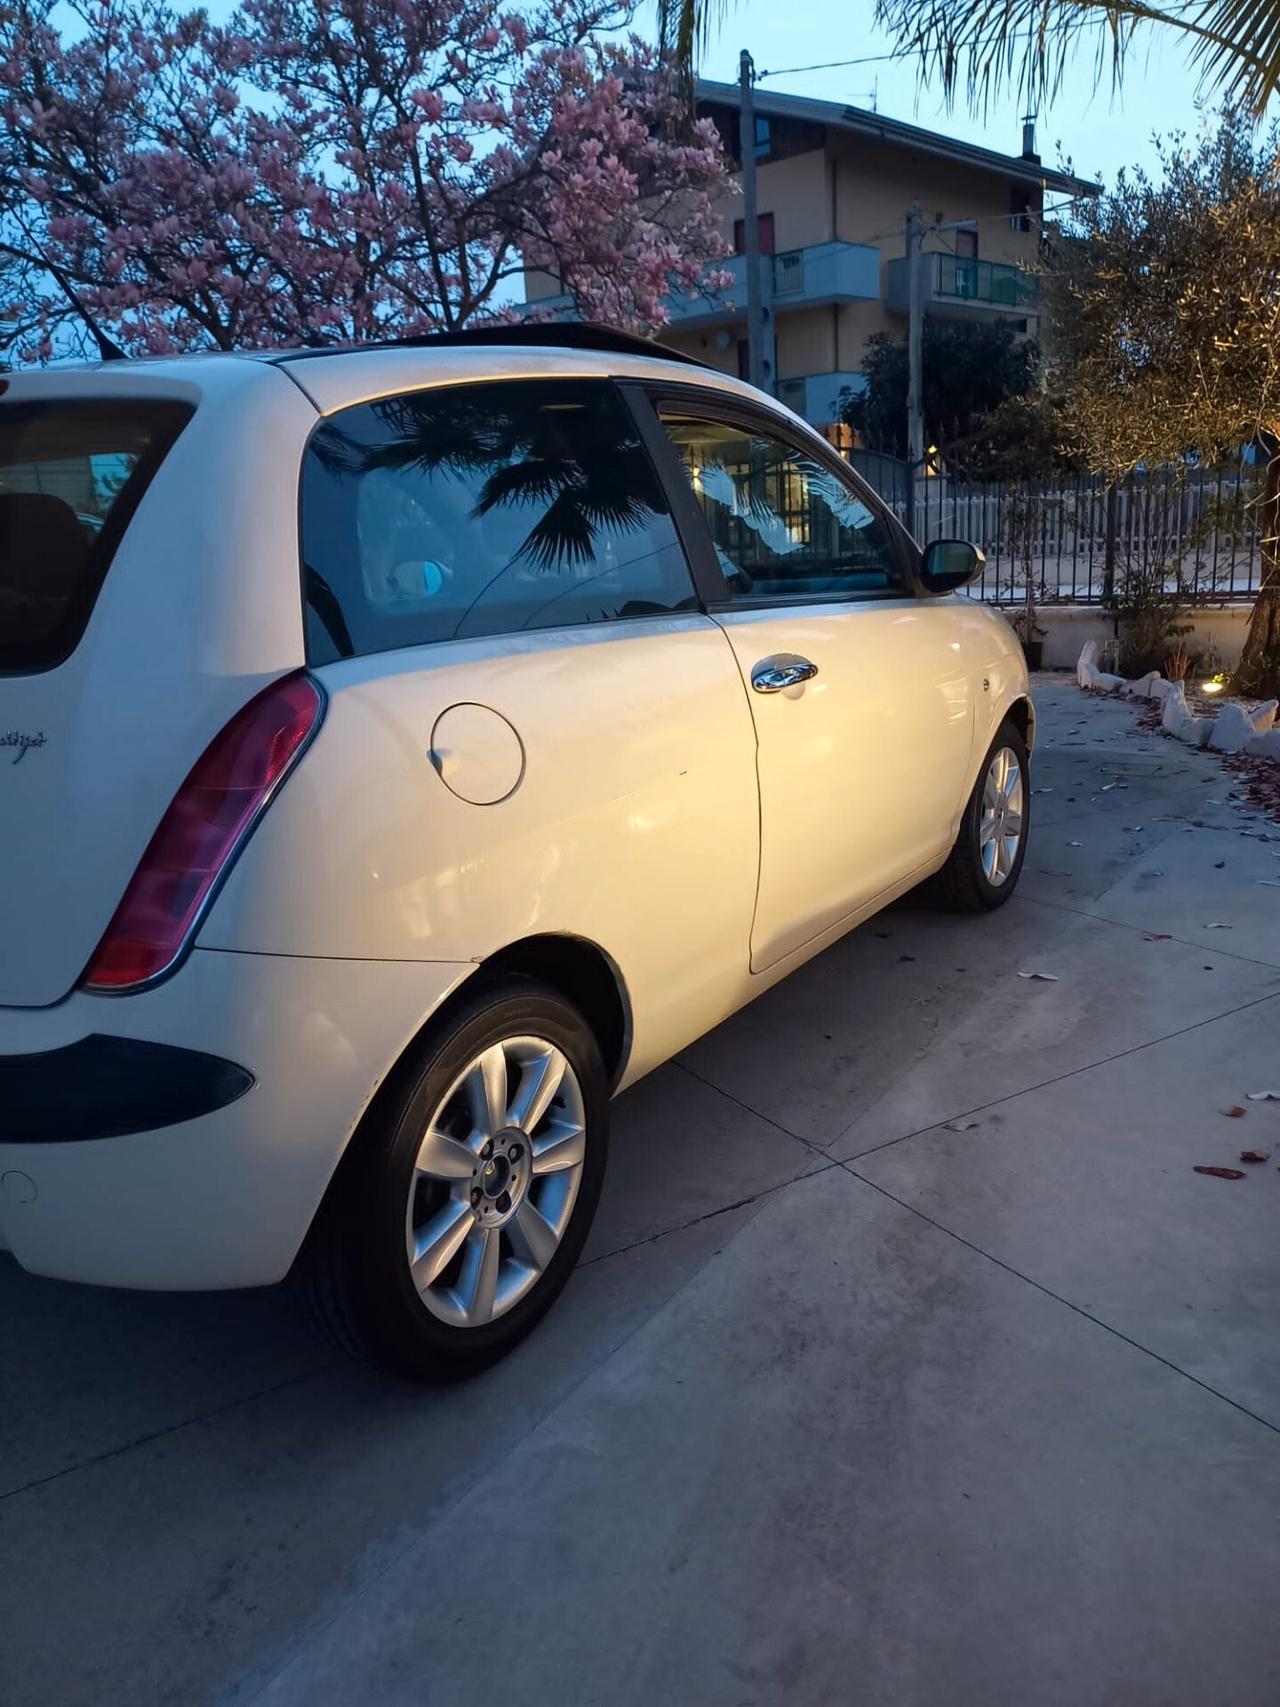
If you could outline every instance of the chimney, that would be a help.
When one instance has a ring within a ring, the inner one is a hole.
[[[1037,116],[1032,113],[1024,116],[1022,123],[1022,158],[1039,163],[1039,156],[1036,151],[1035,121]]]

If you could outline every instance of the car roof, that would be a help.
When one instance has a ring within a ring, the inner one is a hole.
[[[608,377],[702,385],[750,396],[758,395],[738,380],[669,355],[656,348],[653,356],[578,349],[553,345],[533,347],[511,343],[455,346],[384,346],[329,352],[292,352],[277,363],[324,413],[410,389],[512,378]]]
[[[659,345],[623,334],[604,348],[575,347],[574,329],[539,328],[543,336],[531,342],[525,328],[514,327],[510,343],[499,341],[501,328],[486,329],[484,338],[434,338],[345,347],[234,352],[201,351],[188,354],[63,364],[41,369],[20,369],[6,375],[8,396],[39,398],[84,396],[88,379],[93,393],[183,396],[195,403],[214,395],[250,390],[257,384],[279,382],[272,372],[291,381],[323,415],[406,391],[503,379],[586,377],[641,380],[716,391],[751,401],[814,437],[814,429],[785,406],[742,381]],[[563,344],[550,341],[558,329],[569,333]]]

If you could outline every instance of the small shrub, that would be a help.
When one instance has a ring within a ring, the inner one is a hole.
[[[1164,658],[1163,673],[1169,681],[1185,681],[1190,671],[1191,657],[1185,646],[1180,644]]]

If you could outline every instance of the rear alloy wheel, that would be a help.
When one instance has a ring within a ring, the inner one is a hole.
[[[406,1256],[415,1285],[426,1308],[440,1321],[461,1328],[481,1327],[504,1315],[529,1293],[553,1260],[571,1220],[583,1173],[586,1141],[586,1115],[581,1087],[565,1054],[545,1037],[519,1036],[493,1042],[464,1068],[427,1121],[408,1195],[406,1218]]]
[[[415,1380],[447,1380],[474,1373],[503,1355],[531,1330],[568,1280],[594,1215],[604,1171],[608,1136],[608,1084],[596,1040],[582,1016],[556,992],[530,979],[511,977],[478,993],[426,1042],[354,1142],[357,1147],[334,1182],[313,1240],[308,1277],[322,1320],[344,1347]]]
[[[960,911],[988,911],[1006,902],[1016,888],[1026,850],[1030,802],[1029,769],[1025,743],[1013,722],[1003,722],[985,759],[963,815],[957,839],[948,860],[935,881],[935,890],[944,904]]]

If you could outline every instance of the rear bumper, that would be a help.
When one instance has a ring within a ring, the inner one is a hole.
[[[458,963],[331,961],[196,949],[176,976],[154,990],[114,1000],[77,993],[52,1009],[0,1009],[0,1239],[31,1272],[98,1284],[156,1289],[208,1289],[268,1284],[283,1278],[296,1255],[344,1146],[378,1085],[424,1022],[474,967]]]

